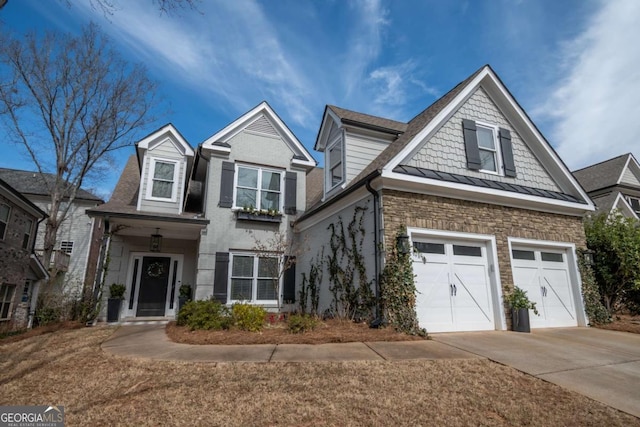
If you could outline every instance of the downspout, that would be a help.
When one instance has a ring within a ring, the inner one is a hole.
[[[369,178],[365,183],[366,189],[373,195],[374,217],[374,228],[375,276],[375,297],[376,301],[375,312],[375,318],[370,325],[371,328],[378,328],[382,326],[386,323],[384,320],[380,304],[380,275],[381,277],[380,265],[379,228],[379,211],[380,197],[377,191],[374,190],[371,186],[371,182],[373,178]]]

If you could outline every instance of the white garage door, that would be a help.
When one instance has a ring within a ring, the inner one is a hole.
[[[539,316],[530,311],[530,324],[532,328],[577,326],[577,320],[576,309],[573,297],[566,252],[561,250],[539,249],[528,247],[520,247],[512,249],[512,271],[515,285],[526,291],[530,300],[536,303]]]
[[[417,252],[413,263],[417,289],[416,310],[420,326],[432,332],[491,330],[495,328],[486,250],[485,244],[463,242],[418,241],[414,239],[414,247]]]

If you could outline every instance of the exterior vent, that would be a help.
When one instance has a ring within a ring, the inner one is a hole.
[[[278,132],[275,129],[266,117],[264,115],[249,125],[246,129],[248,130],[257,132],[274,136],[279,136]]]

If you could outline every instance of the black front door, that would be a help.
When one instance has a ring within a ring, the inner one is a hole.
[[[159,316],[164,316],[169,275],[169,271],[171,258],[167,257],[144,257],[142,265],[141,279],[138,298],[137,312],[136,317]]]

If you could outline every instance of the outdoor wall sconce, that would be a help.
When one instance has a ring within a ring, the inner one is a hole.
[[[583,254],[585,264],[589,266],[593,266],[595,264],[594,260],[594,256],[595,252],[594,251],[589,249],[586,249],[582,251],[582,256]]]
[[[151,235],[150,244],[150,251],[153,252],[159,252],[161,251],[162,239],[163,236],[159,234],[159,228],[156,228],[156,233]]]
[[[409,236],[405,233],[404,232],[396,237],[396,247],[398,251],[398,253],[405,255],[410,253],[410,247]]]

